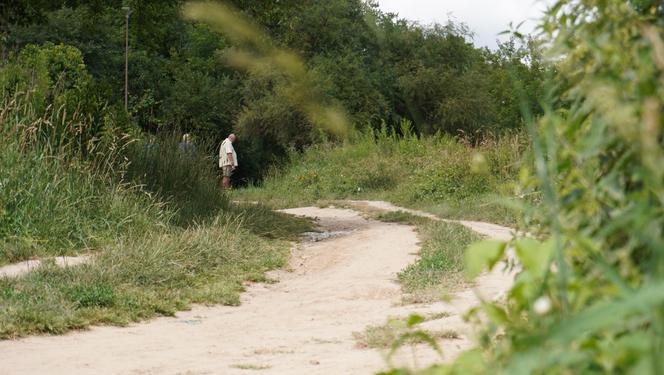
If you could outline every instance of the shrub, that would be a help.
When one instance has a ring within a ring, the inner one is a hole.
[[[542,203],[525,210],[526,222],[535,223],[528,229],[539,238],[514,240],[515,251],[523,267],[504,303],[485,304],[483,309],[490,321],[477,348],[450,366],[432,369],[431,373],[447,374],[492,373],[517,374],[659,374],[664,372],[664,334],[661,323],[664,319],[664,218],[662,214],[664,190],[664,147],[662,143],[664,82],[664,24],[661,17],[661,5],[633,6],[632,2],[618,1],[594,2],[567,0],[557,2],[548,13],[542,25],[552,46],[550,50],[560,74],[555,80],[570,85],[561,92],[551,92],[569,105],[562,110],[552,110],[558,102],[550,102],[544,117],[532,125],[534,163],[523,170],[523,194],[539,194]],[[486,243],[473,247],[471,254],[478,254],[504,248]]]

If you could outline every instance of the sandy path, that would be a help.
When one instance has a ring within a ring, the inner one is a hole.
[[[462,334],[462,339],[441,341],[446,360],[470,345],[469,328],[462,322],[461,315],[478,302],[475,293],[469,290],[457,294],[451,303],[400,306],[401,288],[393,281],[396,273],[415,260],[418,249],[416,234],[412,227],[365,220],[354,211],[337,209],[304,208],[286,211],[293,214],[318,217],[321,228],[331,231],[350,231],[346,235],[319,242],[307,242],[294,251],[290,272],[278,272],[273,275],[282,281],[276,284],[251,286],[243,296],[243,304],[238,307],[195,307],[192,311],[180,313],[174,318],[161,318],[124,328],[98,327],[57,337],[41,336],[12,341],[0,341],[0,374],[245,374],[249,373],[288,374],[370,374],[385,368],[384,359],[379,351],[357,349],[351,333],[364,330],[367,325],[383,324],[388,316],[405,316],[410,313],[449,312],[451,317],[426,323],[429,329],[453,329]],[[494,298],[509,287],[511,276],[496,272],[479,278],[478,288],[486,298]],[[439,358],[430,350],[418,347],[417,360],[422,366]],[[404,352],[397,362],[411,363],[410,355]]]

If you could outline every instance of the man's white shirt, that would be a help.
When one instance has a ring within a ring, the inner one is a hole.
[[[220,147],[219,154],[219,167],[230,166],[231,163],[228,157],[229,153],[233,155],[234,164],[236,167],[239,165],[236,152],[235,151],[231,141],[227,137],[222,143]]]

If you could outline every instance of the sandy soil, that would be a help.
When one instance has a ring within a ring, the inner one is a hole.
[[[428,329],[451,329],[461,333],[461,339],[440,341],[446,361],[471,345],[471,330],[460,317],[479,302],[476,292],[491,300],[504,293],[511,283],[513,275],[498,271],[478,277],[476,289],[458,292],[450,302],[421,305],[402,305],[400,288],[394,281],[396,273],[416,260],[418,238],[412,227],[366,220],[355,211],[330,208],[302,208],[285,211],[292,214],[316,217],[322,229],[345,234],[317,242],[305,242],[294,250],[289,271],[277,271],[272,275],[281,281],[276,284],[258,284],[249,286],[240,307],[196,307],[173,318],[161,318],[124,328],[100,327],[56,337],[41,336],[12,341],[0,341],[0,373],[7,374],[239,374],[255,373],[278,374],[371,374],[386,368],[382,352],[357,348],[352,332],[362,332],[366,326],[383,324],[390,317],[419,313],[448,312],[450,317],[425,323]],[[408,365],[416,361],[421,367],[440,359],[435,352],[420,345],[413,359],[411,350],[404,350],[395,360],[396,364]],[[508,229],[481,223],[466,223],[470,227],[499,238],[510,235]],[[365,203],[381,209],[395,209],[386,203]]]

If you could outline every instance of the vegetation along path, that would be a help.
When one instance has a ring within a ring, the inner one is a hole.
[[[459,334],[439,341],[446,361],[470,345],[469,328],[462,320],[462,315],[478,302],[477,295],[490,299],[499,297],[511,284],[512,274],[497,271],[480,277],[472,290],[459,291],[449,302],[414,305],[401,304],[401,290],[395,279],[395,274],[417,259],[418,236],[412,226],[364,219],[356,210],[311,207],[285,210],[289,214],[316,217],[321,229],[336,235],[321,241],[306,241],[292,252],[290,269],[271,274],[281,282],[272,284],[256,284],[249,287],[239,307],[196,307],[173,318],[161,318],[124,328],[98,327],[61,336],[44,336],[0,342],[0,362],[5,374],[65,373],[70,374],[111,373],[134,374],[241,374],[259,370],[272,374],[368,374],[386,368],[385,360],[379,351],[359,348],[353,333],[363,331],[367,326],[384,323],[388,316],[403,317],[415,312],[434,318],[425,323],[427,329],[452,330]],[[509,229],[481,223],[465,223],[483,234],[499,238],[509,237]],[[415,360],[421,366],[441,360],[432,349],[423,345],[416,347]],[[413,362],[413,352],[405,350],[394,357],[396,364],[408,365]],[[393,210],[397,208],[381,202],[351,202],[355,205],[371,206],[375,209]]]

